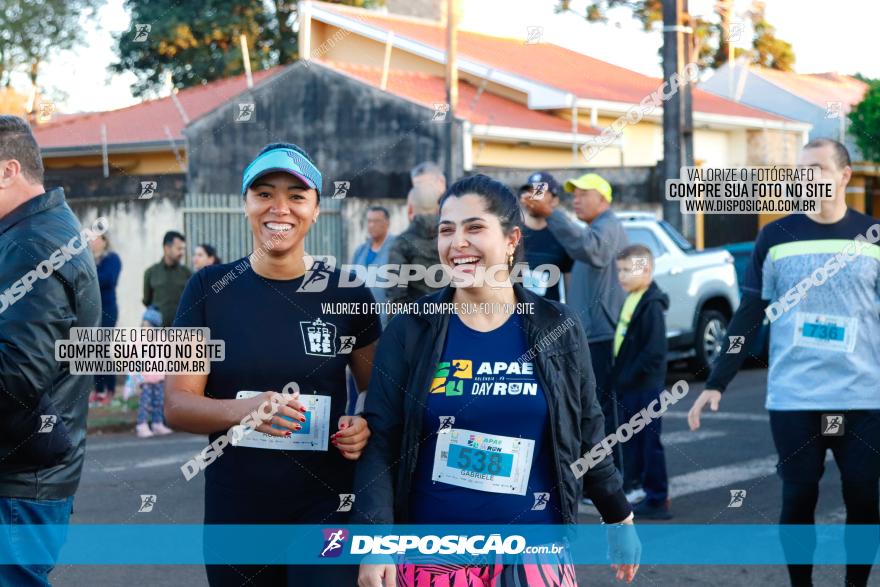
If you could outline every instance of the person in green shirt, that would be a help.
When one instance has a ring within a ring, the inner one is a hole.
[[[187,283],[191,275],[191,270],[181,263],[185,252],[185,236],[177,231],[168,231],[163,238],[163,256],[162,260],[148,268],[144,274],[144,286],[143,303],[145,307],[155,306],[162,315],[162,327],[170,327],[175,317],[178,304]]]
[[[618,279],[622,288],[627,294],[621,310],[615,332],[613,349],[614,355],[611,378],[618,404],[619,422],[628,422],[643,409],[647,409],[651,417],[649,423],[622,446],[624,487],[628,498],[634,503],[643,493],[644,499],[633,508],[638,517],[653,519],[669,519],[668,480],[663,446],[660,440],[661,428],[660,415],[655,412],[660,393],[664,388],[666,376],[667,344],[664,312],[668,309],[669,299],[652,280],[654,261],[650,250],[646,246],[634,244],[623,249],[617,257]]]

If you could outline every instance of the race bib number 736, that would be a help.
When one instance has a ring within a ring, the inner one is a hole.
[[[825,350],[850,353],[854,350],[858,325],[855,318],[802,312],[796,314],[794,341],[796,346],[815,348]]]

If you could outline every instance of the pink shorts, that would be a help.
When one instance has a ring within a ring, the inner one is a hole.
[[[563,552],[563,556],[546,554],[536,555],[524,555],[522,564],[511,565],[495,564],[487,564],[467,566],[452,564],[436,564],[432,565],[406,564],[397,566],[397,583],[399,587],[577,587],[577,579],[574,566]]]

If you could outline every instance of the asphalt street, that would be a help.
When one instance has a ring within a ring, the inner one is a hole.
[[[743,370],[725,395],[719,413],[705,416],[701,430],[693,434],[687,429],[686,412],[702,388],[702,383],[690,382],[690,393],[664,416],[663,425],[674,517],[672,524],[774,524],[779,518],[781,485],[775,473],[776,459],[764,404],[766,371],[762,369]],[[74,507],[72,524],[199,524],[203,514],[202,474],[187,483],[179,467],[205,445],[205,437],[177,433],[168,437],[139,440],[132,434],[97,435],[89,439],[85,469]],[[144,584],[196,587],[207,585],[202,566],[66,566],[58,566],[51,576],[52,584],[61,587],[96,587]],[[784,567],[768,566],[656,566],[643,566],[633,584],[651,586],[709,585],[720,586],[788,585]],[[843,523],[845,519],[838,472],[832,460],[828,462],[823,480],[817,514],[818,523]],[[599,587],[618,584],[608,566],[584,566],[578,568],[579,584]],[[814,585],[844,585],[843,566],[820,566],[814,570]],[[729,508],[731,489],[744,489],[748,492],[741,508]],[[142,494],[156,494],[156,503],[151,513],[138,512]],[[584,506],[581,518],[584,523],[600,523],[594,509]],[[880,585],[876,572],[870,585]],[[671,372],[670,384],[680,377]],[[739,546],[731,543],[732,553]]]

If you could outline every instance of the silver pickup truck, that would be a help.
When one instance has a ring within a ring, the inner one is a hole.
[[[733,256],[724,249],[697,250],[671,225],[647,212],[618,212],[617,216],[621,221],[631,244],[638,243],[647,246],[655,257],[655,280],[659,287],[668,294],[671,303],[666,318],[670,360],[692,359],[694,372],[705,377],[707,373],[706,367],[717,356],[730,319],[740,300]]]

